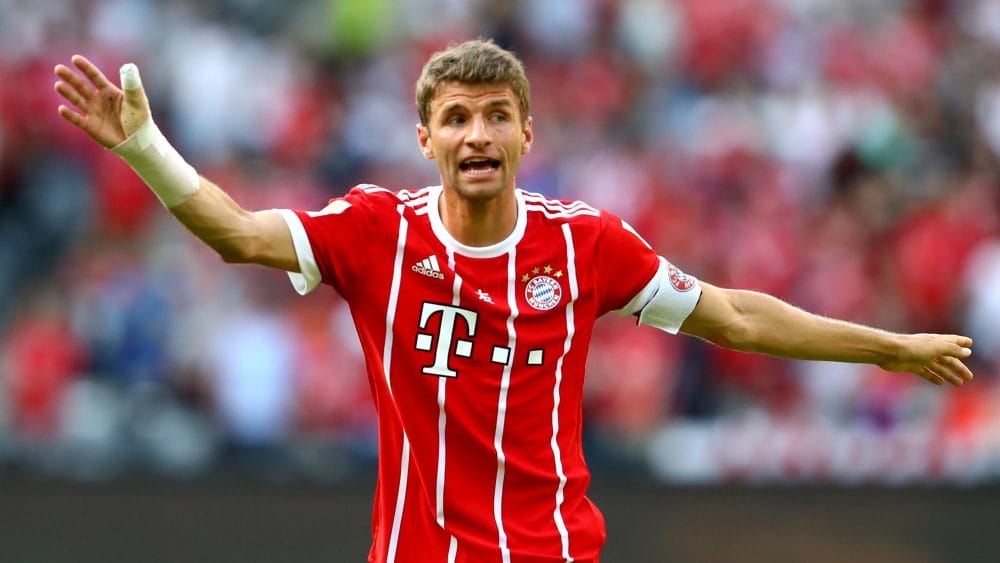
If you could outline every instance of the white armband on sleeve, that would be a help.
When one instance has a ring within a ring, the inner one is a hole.
[[[306,295],[320,284],[322,277],[315,259],[307,233],[299,218],[293,211],[286,209],[278,209],[277,211],[285,221],[291,234],[300,269],[300,272],[288,272],[289,279],[295,290],[301,295]]]
[[[189,164],[182,157],[167,140],[150,117],[142,126],[123,142],[111,149],[130,165],[133,169],[168,209],[181,204],[200,188],[200,178],[196,170]]]
[[[696,278],[685,274],[660,256],[659,268],[650,281],[620,312],[627,315],[638,314],[639,324],[655,327],[673,334],[677,333],[683,323],[697,305],[701,295],[701,288]]]

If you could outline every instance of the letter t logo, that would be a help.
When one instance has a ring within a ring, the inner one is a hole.
[[[468,358],[472,355],[473,341],[459,338],[455,342],[454,333],[457,317],[462,317],[466,322],[468,338],[475,337],[478,314],[473,311],[452,306],[424,302],[422,308],[419,328],[427,330],[428,320],[437,313],[441,314],[440,327],[437,336],[437,343],[434,342],[434,335],[426,333],[418,333],[416,347],[419,351],[435,351],[435,360],[432,365],[422,367],[422,372],[426,374],[447,377],[457,377],[457,372],[451,369],[448,362],[453,342],[456,356]]]

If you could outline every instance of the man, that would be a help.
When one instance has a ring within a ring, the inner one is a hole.
[[[250,262],[286,270],[300,294],[325,281],[349,302],[364,351],[379,423],[379,477],[374,506],[372,561],[427,562],[504,562],[597,561],[605,538],[604,520],[585,494],[590,479],[581,448],[583,370],[594,320],[612,310],[638,317],[638,323],[690,334],[723,346],[791,358],[872,363],[889,370],[912,372],[934,383],[960,385],[973,376],[961,360],[971,355],[971,339],[955,335],[901,335],[815,316],[761,293],[722,289],[688,276],[660,256],[623,220],[582,203],[556,201],[517,188],[515,178],[521,157],[529,154],[533,140],[528,83],[520,60],[489,41],[471,41],[432,55],[417,82],[417,141],[425,157],[436,161],[442,185],[396,192],[364,184],[317,212],[281,210],[247,212],[183,161],[154,126],[135,65],[122,67],[123,93],[83,56],[72,57],[80,74],[60,64],[56,90],[79,111],[60,105],[59,114],[128,161],[180,222],[229,262]]]

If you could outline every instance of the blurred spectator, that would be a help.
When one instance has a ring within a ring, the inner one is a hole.
[[[86,349],[72,331],[65,315],[65,305],[51,286],[45,284],[28,296],[24,308],[7,327],[2,354],[10,411],[9,421],[14,438],[21,444],[54,444],[58,438],[61,425],[60,415],[63,400],[72,381],[78,377],[84,364]]]
[[[235,460],[252,470],[276,467],[282,460],[282,445],[289,439],[294,428],[293,400],[295,359],[296,350],[289,319],[280,314],[273,301],[272,291],[259,282],[244,289],[237,285],[231,290],[222,317],[212,326],[203,350],[210,395],[215,416]]]
[[[997,329],[997,319],[1000,319],[1000,258],[1000,239],[995,238],[979,246],[970,260],[970,264],[965,273],[964,285],[968,293],[967,312],[964,327],[975,341],[977,355],[982,361],[992,363],[993,374],[1000,366],[1000,333]]]

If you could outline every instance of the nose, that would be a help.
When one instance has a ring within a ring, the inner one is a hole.
[[[466,138],[466,143],[475,148],[481,148],[489,144],[491,139],[486,124],[485,119],[481,116],[477,115],[470,120],[468,132]]]

